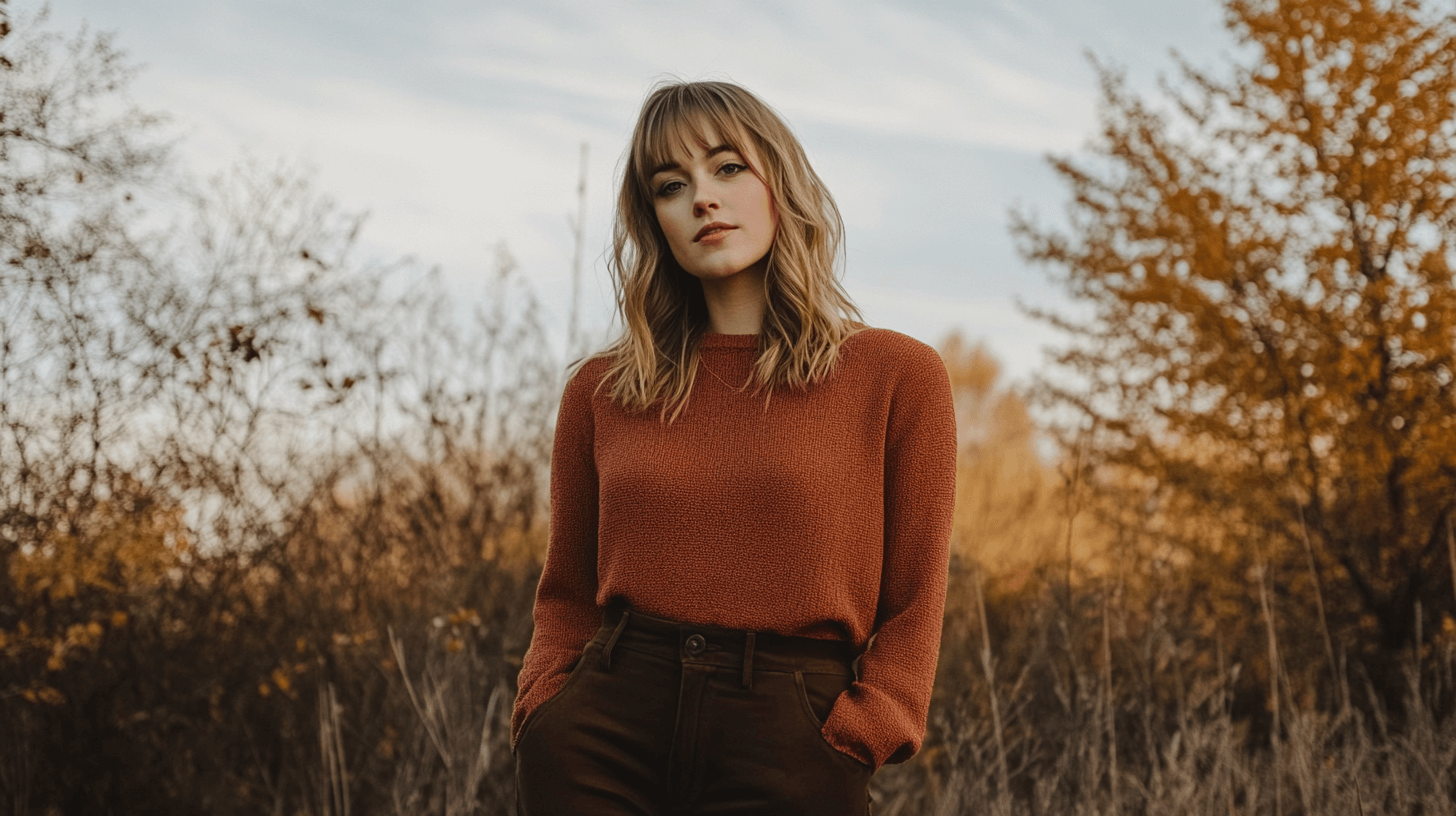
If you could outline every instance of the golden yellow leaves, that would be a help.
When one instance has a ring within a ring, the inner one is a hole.
[[[373,632],[367,632],[348,634],[350,633],[335,632],[332,636],[333,645],[337,648],[352,647],[359,647],[371,642],[377,640],[377,634]]]
[[[67,656],[74,651],[87,650],[94,650],[99,644],[104,630],[99,622],[93,621],[84,625],[74,624],[67,628],[64,637],[55,639],[51,644],[51,653],[46,664],[47,670],[53,672],[61,671],[65,666]]]
[[[19,659],[25,655],[44,656],[44,670],[50,673],[62,672],[69,663],[82,659],[99,649],[106,630],[103,621],[109,622],[114,629],[126,624],[127,618],[125,612],[115,611],[109,614],[97,613],[92,621],[70,624],[63,631],[53,634],[36,628],[26,621],[19,622],[13,631],[0,630],[0,655],[8,659]],[[42,687],[35,687],[25,699],[49,703],[57,699],[54,695],[42,694]]]
[[[43,597],[52,602],[70,599],[87,590],[115,594],[157,585],[177,563],[190,546],[181,506],[161,502],[129,478],[123,478],[117,498],[101,501],[83,518],[75,521],[69,530],[52,529],[38,545],[17,551],[10,561],[10,577],[18,591],[27,598]]]
[[[468,624],[472,626],[479,627],[483,625],[478,612],[474,609],[462,607],[448,617],[447,622],[453,626],[457,626]]]
[[[465,649],[465,635],[461,628],[466,626],[478,628],[483,627],[483,622],[478,612],[471,608],[461,607],[445,617],[435,617],[434,622],[435,629],[442,629],[448,625],[449,631],[443,643],[443,647],[447,653],[458,653]]]
[[[298,699],[297,683],[311,668],[307,662],[298,662],[290,664],[281,662],[258,683],[258,694],[262,697],[269,697],[275,690],[290,699]]]
[[[40,703],[52,706],[62,706],[66,701],[64,695],[57,689],[47,686],[40,686],[26,689],[21,692],[21,697],[30,703]]]

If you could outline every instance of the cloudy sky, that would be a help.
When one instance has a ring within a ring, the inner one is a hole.
[[[1046,166],[1046,153],[1076,154],[1096,128],[1096,85],[1085,51],[1126,67],[1134,87],[1152,93],[1159,72],[1172,72],[1171,47],[1205,68],[1222,66],[1232,49],[1216,0],[925,0],[918,2],[783,0],[714,3],[530,0],[52,0],[53,22],[67,31],[82,23],[117,33],[117,43],[144,67],[131,92],[141,106],[170,113],[186,164],[202,173],[222,170],[243,155],[300,160],[316,168],[320,186],[348,209],[368,212],[367,250],[385,257],[412,255],[438,266],[463,301],[482,298],[496,245],[504,241],[546,309],[563,352],[571,303],[572,229],[582,142],[589,156],[586,244],[580,311],[583,327],[600,339],[615,329],[610,279],[605,268],[615,173],[641,99],[654,82],[667,77],[732,79],[754,90],[786,117],[839,203],[846,223],[848,262],[844,284],[869,321],[935,344],[953,328],[987,343],[1016,380],[1036,369],[1056,335],[1018,312],[1016,301],[1057,308],[1067,305],[1042,272],[1021,262],[1007,233],[1007,210],[1016,205],[1052,224],[1061,220],[1067,193]],[[12,0],[17,13],[35,9],[36,0]]]

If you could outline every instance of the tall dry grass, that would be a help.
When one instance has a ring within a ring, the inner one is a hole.
[[[270,348],[270,365],[324,377],[307,359],[323,344],[359,381],[314,384],[331,395],[312,411],[297,412],[243,389],[213,391],[217,416],[268,412],[310,451],[211,445],[189,430],[139,470],[114,457],[89,494],[33,476],[7,517],[37,543],[64,530],[65,539],[11,551],[0,683],[0,803],[8,813],[113,812],[486,814],[514,812],[514,778],[507,733],[515,676],[530,637],[530,609],[545,539],[544,489],[559,364],[546,353],[528,292],[509,310],[512,265],[500,258],[496,307],[461,321],[426,277],[392,300],[375,287],[371,307],[352,313],[324,287],[306,293],[334,324],[303,310]],[[1266,575],[1219,574],[1223,589],[1242,586],[1243,606],[1209,594],[1210,579],[1158,546],[1159,526],[1126,523],[1149,509],[1108,508],[1077,465],[1043,465],[1025,409],[1000,383],[990,355],[953,337],[942,345],[961,409],[962,463],[945,631],[929,731],[920,754],[875,776],[876,813],[1448,813],[1453,789],[1452,697],[1456,626],[1412,638],[1405,695],[1394,701],[1377,694],[1364,666]],[[245,452],[249,477],[229,482],[227,462]],[[253,365],[245,353],[211,370]],[[200,496],[212,504],[205,515],[187,507]],[[181,478],[200,464],[206,480]]]
[[[1403,665],[1409,684],[1396,716],[1355,668],[1340,679],[1361,704],[1320,706],[1310,688],[1282,683],[1278,711],[1250,687],[1247,664],[1234,655],[1208,653],[1169,610],[1131,607],[1115,586],[1090,582],[1075,589],[1068,603],[1053,573],[1038,591],[988,592],[986,624],[974,614],[949,614],[929,737],[923,751],[903,767],[888,767],[876,777],[878,814],[1301,814],[1452,813],[1456,788],[1456,723],[1450,717],[1456,634],[1448,631],[1427,652]],[[976,594],[977,568],[960,558],[952,572],[952,592]],[[1303,620],[1276,638],[1320,638],[1313,622]],[[990,648],[996,674],[984,671],[978,650]],[[1005,733],[997,734],[997,706]]]

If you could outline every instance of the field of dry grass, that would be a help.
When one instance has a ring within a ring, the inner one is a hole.
[[[502,247],[481,308],[469,314],[415,261],[359,262],[360,216],[342,212],[302,172],[246,162],[206,183],[177,181],[152,116],[113,103],[132,70],[104,36],[65,37],[5,20],[0,150],[0,512],[0,814],[448,815],[512,813],[515,793],[507,730],[546,540],[552,425],[568,362],[552,353],[536,300]],[[1270,358],[1263,340],[1230,351],[1239,377],[1170,390],[1147,378],[1149,400],[1044,454],[1025,398],[1004,388],[992,355],[954,335],[939,345],[955,390],[961,458],[944,633],[925,745],[908,763],[883,768],[872,781],[877,815],[1249,816],[1456,814],[1456,531],[1452,523],[1451,337],[1430,305],[1438,299],[1456,316],[1449,271],[1430,255],[1431,281],[1402,301],[1421,322],[1391,323],[1378,343],[1341,341],[1337,332],[1390,322],[1376,300],[1361,293],[1331,301],[1377,305],[1359,321],[1335,311],[1297,334],[1340,365]],[[1290,0],[1284,13],[1248,17],[1270,42],[1304,43],[1293,13],[1328,16],[1334,3]],[[1149,370],[1206,345],[1150,329]],[[1132,393],[1116,378],[1131,369],[1112,343],[1102,401]],[[1205,299],[1136,296],[1136,305],[1104,326],[1120,332],[1152,302],[1205,304]],[[1414,26],[1366,23],[1350,37],[1435,36]],[[1205,397],[1216,391],[1256,401],[1219,419]],[[1306,291],[1265,291],[1301,315],[1313,314]],[[1066,242],[1045,239],[1039,259],[1069,261]],[[1174,204],[1206,206],[1169,175]],[[1448,115],[1449,85],[1419,97]],[[1162,393],[1184,395],[1179,433]],[[1131,135],[1155,134],[1133,105]],[[1429,54],[1449,61],[1455,28]],[[1349,363],[1355,348],[1386,357]]]
[[[176,541],[177,507],[135,480],[112,483],[108,499],[66,510],[72,536],[13,554],[0,695],[0,805],[9,813],[131,812],[341,814],[488,814],[513,812],[514,787],[508,728],[516,672],[530,637],[530,608],[548,523],[538,490],[550,458],[536,436],[487,456],[478,445],[491,418],[426,412],[412,447],[370,443],[341,458],[253,548],[183,548]],[[951,338],[940,349],[954,375],[966,434],[949,596],[936,690],[925,745],[910,762],[882,769],[873,782],[877,814],[1450,814],[1456,767],[1456,626],[1422,636],[1423,649],[1394,656],[1405,691],[1395,699],[1377,689],[1365,658],[1337,643],[1326,656],[1320,623],[1255,581],[1243,582],[1250,620],[1210,620],[1204,613],[1205,577],[1127,545],[1099,516],[1096,492],[1034,456],[1034,430],[984,352]],[[517,381],[515,396],[492,396],[501,404],[531,404]]]

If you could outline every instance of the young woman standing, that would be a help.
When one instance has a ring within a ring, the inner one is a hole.
[[[691,82],[660,85],[645,100],[629,147],[616,216],[612,270],[624,332],[609,349],[574,364],[560,407],[551,465],[549,545],[534,605],[534,635],[521,669],[512,725],[520,814],[867,814],[869,777],[884,763],[908,760],[923,740],[940,639],[955,491],[956,426],[947,371],[934,349],[904,334],[865,326],[836,278],[842,225],[836,207],[788,126],[756,96],[729,82]]]

